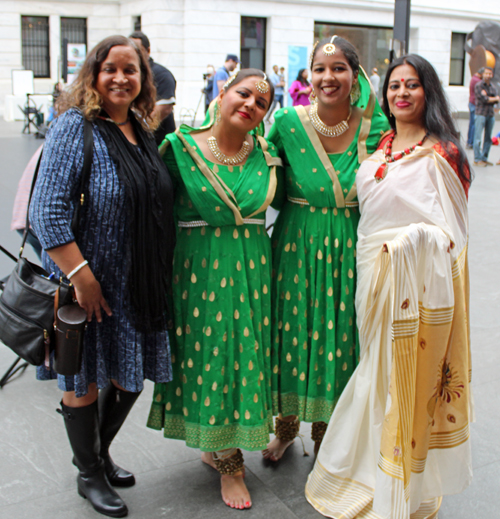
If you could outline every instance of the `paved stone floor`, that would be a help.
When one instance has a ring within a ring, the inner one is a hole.
[[[185,447],[181,442],[163,439],[160,433],[145,427],[153,385],[149,383],[113,445],[112,454],[117,461],[137,474],[137,486],[119,491],[130,508],[130,517],[140,519],[234,518],[242,514],[250,518],[305,519],[322,517],[306,502],[303,491],[307,475],[313,465],[314,457],[303,457],[300,442],[296,442],[279,465],[265,463],[259,453],[246,453],[247,483],[255,503],[251,510],[243,512],[230,510],[220,501],[218,474],[200,462],[198,452]],[[478,169],[470,196],[470,240],[471,310],[473,361],[473,383],[477,421],[472,427],[474,478],[472,485],[460,495],[444,497],[439,519],[500,518],[500,492],[496,489],[500,478],[499,406],[500,402],[500,271],[498,267],[500,207],[500,166]],[[0,390],[0,519],[30,519],[34,517],[57,519],[87,519],[100,517],[75,491],[76,469],[70,464],[71,456],[61,417],[54,411],[61,396],[54,382],[35,382],[34,368],[30,367],[25,373]],[[18,180],[31,155],[40,143],[33,136],[21,135],[21,124],[0,121],[0,243],[15,252],[20,238],[9,230],[11,210]],[[0,345],[0,375],[15,358],[9,349]],[[11,270],[13,263],[0,254],[0,278]],[[309,425],[303,424],[306,449],[312,452]],[[489,155],[494,163],[500,158],[500,149],[494,147]],[[460,120],[461,133],[466,132],[466,121]]]

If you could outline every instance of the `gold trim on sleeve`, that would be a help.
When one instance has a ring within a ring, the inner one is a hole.
[[[366,142],[370,132],[373,115],[376,103],[376,95],[373,86],[368,78],[366,73],[360,65],[360,72],[368,82],[370,86],[370,94],[368,102],[362,116],[360,131],[358,137],[358,161],[360,163],[368,157]]]

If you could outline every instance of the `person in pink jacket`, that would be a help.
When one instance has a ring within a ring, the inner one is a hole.
[[[293,102],[293,106],[301,105],[306,106],[310,104],[309,97],[310,92],[311,94],[311,88],[310,84],[308,80],[308,70],[304,68],[305,69],[300,69],[297,78],[290,87],[289,92],[292,98]]]

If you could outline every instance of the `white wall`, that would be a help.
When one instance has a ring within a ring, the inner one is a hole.
[[[289,44],[312,48],[315,21],[360,25],[392,27],[394,0],[81,0],[0,0],[0,113],[2,112],[4,95],[11,93],[11,70],[22,68],[21,45],[21,15],[50,16],[51,79],[35,79],[35,92],[50,92],[58,76],[60,53],[60,16],[87,17],[89,48],[107,36],[118,33],[128,35],[132,29],[132,17],[141,15],[143,30],[151,40],[153,58],[170,69],[178,81],[176,114],[178,118],[182,108],[195,109],[199,100],[203,83],[202,77],[207,65],[221,66],[227,53],[240,54],[240,16],[267,17],[266,63],[269,71],[274,63],[287,66]],[[469,33],[482,20],[500,21],[500,2],[489,0],[474,3],[469,0],[412,0],[410,51],[418,53],[430,60],[436,68],[454,108],[467,111],[468,87],[448,87],[451,38],[451,32]],[[465,84],[470,77],[467,68]]]

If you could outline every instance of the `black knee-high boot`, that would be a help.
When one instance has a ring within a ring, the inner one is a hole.
[[[112,442],[136,401],[140,393],[127,392],[116,388],[113,384],[109,384],[106,388],[100,390],[98,399],[99,413],[101,446],[100,455],[104,462],[105,469],[108,479],[112,485],[120,487],[129,487],[135,485],[135,478],[133,474],[121,468],[114,463],[109,453],[109,448]]]
[[[77,481],[78,492],[82,497],[87,498],[97,512],[112,517],[125,517],[128,513],[128,508],[110,484],[105,473],[103,460],[100,456],[100,442],[98,412],[97,401],[87,406],[77,408],[66,406],[61,402],[61,410],[57,410],[63,415],[68,436],[74,455],[73,462],[79,470]]]

